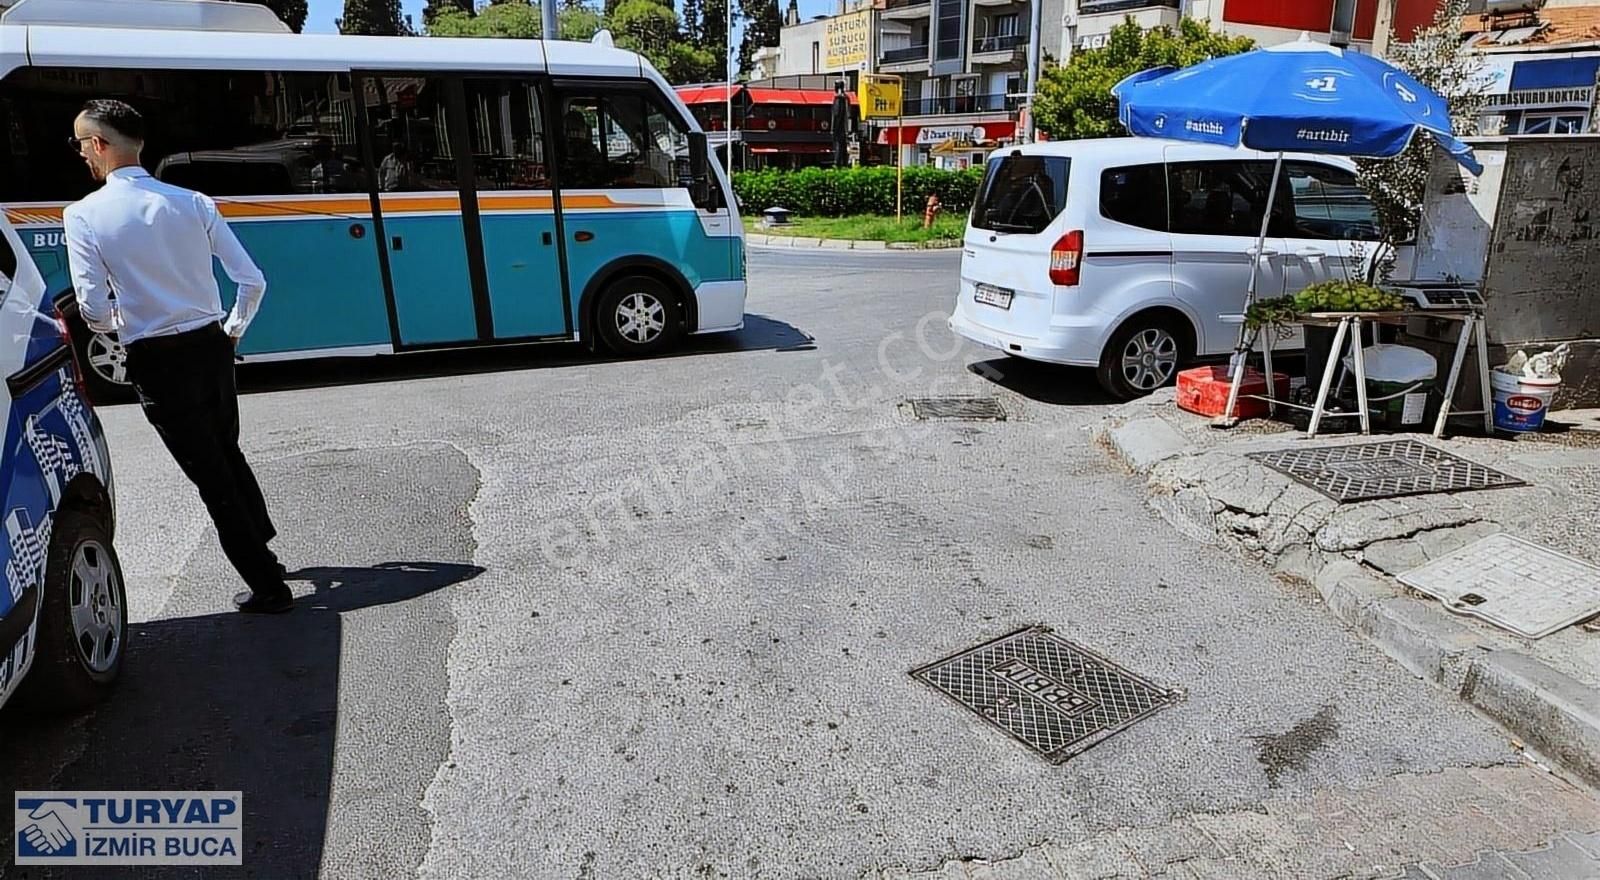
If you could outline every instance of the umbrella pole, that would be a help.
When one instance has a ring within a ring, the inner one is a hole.
[[[1265,258],[1265,240],[1269,231],[1276,194],[1282,171],[1284,156],[1283,152],[1279,152],[1275,161],[1262,223],[1255,249],[1251,256],[1251,271],[1246,293],[1244,308],[1246,315],[1256,296],[1261,259]],[[1249,332],[1247,323],[1241,319],[1239,342],[1234,355],[1233,372],[1227,404],[1217,423],[1223,426],[1230,426],[1237,421],[1233,416],[1240,392],[1247,365],[1249,345],[1248,338]],[[1272,377],[1267,376],[1269,394],[1272,388]]]

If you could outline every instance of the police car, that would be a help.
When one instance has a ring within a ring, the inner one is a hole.
[[[0,707],[15,699],[36,708],[56,710],[77,708],[95,702],[114,685],[123,663],[128,632],[124,580],[113,546],[114,502],[109,457],[102,430],[85,391],[64,321],[47,298],[44,280],[4,212],[0,215],[0,375],[5,381],[4,447],[0,451],[0,514],[6,535],[0,554],[4,575],[0,593]]]

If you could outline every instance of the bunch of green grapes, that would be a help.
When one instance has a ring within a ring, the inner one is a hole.
[[[1396,294],[1360,281],[1333,280],[1310,285],[1294,295],[1294,305],[1303,312],[1362,312],[1395,311],[1403,309],[1403,299]]]

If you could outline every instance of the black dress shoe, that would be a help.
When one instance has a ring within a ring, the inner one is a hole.
[[[244,613],[271,614],[283,613],[292,610],[294,603],[294,595],[286,590],[280,594],[261,595],[249,591],[238,593],[234,598],[234,604],[239,611]]]

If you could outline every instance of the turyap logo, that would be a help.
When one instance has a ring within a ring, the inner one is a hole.
[[[17,792],[15,796],[16,864],[21,865],[71,864],[126,865],[241,865],[242,798],[240,792]]]
[[[1226,134],[1226,127],[1219,122],[1198,120],[1185,120],[1185,130],[1196,133],[1220,136]]]

